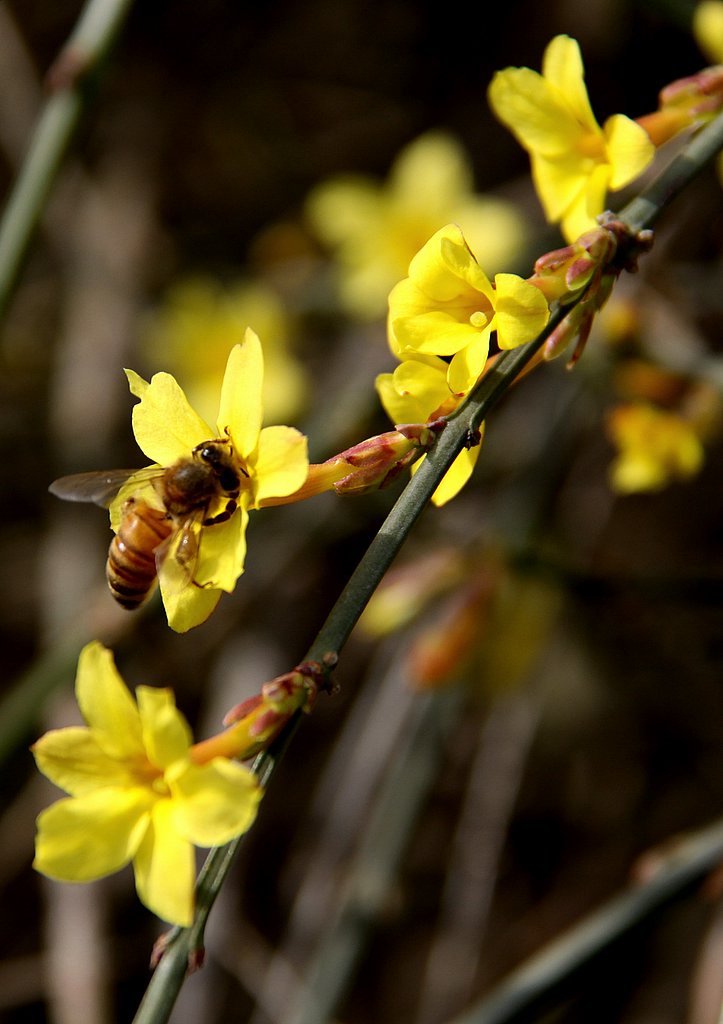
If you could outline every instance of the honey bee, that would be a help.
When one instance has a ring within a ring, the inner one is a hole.
[[[235,464],[229,440],[213,439],[196,446],[190,455],[165,468],[150,467],[146,470],[116,470],[82,473],[62,477],[50,484],[49,491],[56,496],[69,501],[89,501],[106,508],[132,476],[139,485],[151,483],[163,507],[158,509],[144,500],[131,496],[122,505],[120,523],[110,545],[106,565],[106,578],[112,595],[122,607],[132,610],[140,606],[151,592],[162,566],[166,566],[163,586],[180,587],[193,583],[198,562],[202,528],[229,520],[237,508],[242,476],[247,474]],[[209,517],[210,507],[217,499],[226,499],[224,509]]]

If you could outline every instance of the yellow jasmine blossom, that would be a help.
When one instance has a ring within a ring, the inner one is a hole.
[[[395,354],[402,359],[412,356],[452,356],[447,373],[449,388],[455,395],[468,392],[481,373],[488,358],[491,332],[496,330],[498,346],[503,349],[513,348],[533,339],[547,323],[549,312],[547,301],[539,289],[514,274],[496,274],[493,285],[477,262],[457,224],[449,224],[435,233],[410,262],[407,278],[397,284],[390,294],[388,325],[390,346]]]
[[[34,866],[40,872],[59,881],[86,882],[108,875],[132,862],[139,899],[154,913],[170,923],[186,926],[192,922],[194,906],[195,861],[193,846],[218,846],[247,831],[254,821],[261,791],[253,774],[244,766],[225,757],[214,757],[206,763],[194,762],[190,728],[176,707],[171,690],[139,686],[135,701],[115,667],[111,653],[95,641],[81,651],[76,681],[76,697],[86,725],[55,730],[44,735],[32,748],[39,770],[69,795],[39,814]]]
[[[298,415],[306,399],[308,384],[302,365],[292,356],[289,345],[290,323],[283,304],[275,291],[259,281],[239,281],[225,287],[211,277],[195,276],[179,280],[169,289],[162,302],[146,319],[142,336],[143,352],[157,365],[165,366],[176,377],[191,382],[185,389],[190,403],[204,415],[213,413],[230,346],[243,342],[247,325],[264,340],[264,365],[263,404],[265,421],[271,423]]]
[[[469,389],[456,395],[451,391],[448,382],[448,364],[438,357],[430,356],[403,360],[393,373],[379,374],[376,380],[376,388],[386,412],[395,423],[412,422],[426,423],[452,412],[466,396]],[[479,455],[480,445],[463,449],[452,464],[432,496],[432,502],[439,507],[457,495],[470,478]],[[412,472],[416,471],[422,459],[412,467]]]
[[[315,233],[337,256],[340,274],[339,288],[344,307],[353,315],[365,320],[383,315],[389,290],[406,272],[413,255],[440,226],[451,221],[462,223],[482,266],[490,268],[508,263],[518,255],[525,241],[524,221],[514,205],[501,199],[475,193],[471,166],[463,149],[453,137],[441,132],[428,132],[401,150],[384,184],[360,175],[334,178],[318,186],[308,197],[306,212]]]
[[[704,459],[703,445],[693,425],[677,413],[665,411],[643,402],[635,402],[614,408],[608,418],[608,434],[619,451],[609,470],[613,489],[623,493],[659,490],[676,480],[685,480],[695,475],[701,467]]]
[[[642,127],[623,114],[612,115],[600,128],[591,108],[584,80],[584,69],[577,41],[565,35],[559,35],[550,42],[544,53],[542,75],[528,68],[508,68],[496,73],[489,88],[489,101],[494,113],[512,132],[530,156],[534,183],[548,220],[560,223],[565,238],[571,242],[595,225],[595,219],[604,209],[607,190],[620,190],[640,175],[653,159],[655,147]]]
[[[181,633],[203,622],[215,608],[222,591],[232,592],[243,569],[246,550],[245,536],[249,509],[259,508],[265,500],[290,495],[301,487],[308,473],[307,439],[299,431],[287,426],[262,427],[263,354],[259,337],[248,328],[243,343],[231,349],[224,376],[216,428],[212,428],[194,411],[174,377],[165,372],[154,375],[149,384],[132,371],[126,371],[132,393],[141,400],[133,409],[133,429],[138,445],[154,464],[131,477],[111,505],[111,525],[116,534],[122,521],[125,501],[131,497],[167,511],[158,470],[176,466],[182,461],[198,463],[209,443],[219,452],[235,486],[227,486],[221,476],[218,496],[187,517],[172,515],[176,529],[165,558],[160,563],[159,584],[170,627]],[[196,547],[196,558],[191,558],[188,550]]]
[[[717,64],[723,64],[723,0],[705,0],[697,4],[693,13],[693,35],[698,45],[707,58]]]

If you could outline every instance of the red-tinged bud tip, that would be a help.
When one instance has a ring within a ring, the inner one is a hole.
[[[223,726],[229,726],[241,720],[249,715],[258,707],[262,700],[261,694],[257,694],[240,703],[229,710],[223,718]]]

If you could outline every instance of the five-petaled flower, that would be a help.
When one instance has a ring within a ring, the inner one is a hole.
[[[192,560],[187,557],[189,534],[182,535],[180,521],[165,558],[160,560],[159,584],[170,627],[182,633],[204,621],[214,609],[222,591],[232,592],[243,569],[246,550],[245,536],[249,509],[259,508],[266,500],[290,496],[302,486],[308,474],[307,438],[297,430],[286,426],[262,427],[263,356],[260,341],[252,329],[247,329],[243,344],[234,346],[229,356],[224,377],[216,429],[212,429],[190,406],[182,389],[169,373],[157,373],[149,384],[132,371],[126,371],[132,393],[141,400],[133,409],[133,429],[139,447],[154,464],[131,477],[111,504],[111,526],[117,533],[124,514],[124,502],[130,497],[160,509],[165,508],[158,472],[183,460],[198,458],[198,451],[215,442],[229,462],[238,485],[238,493],[232,502],[221,490],[203,510],[203,518],[196,521],[197,549]],[[176,554],[192,564],[190,573],[180,573]]]
[[[530,155],[534,183],[548,220],[560,224],[567,241],[572,241],[595,225],[595,219],[604,209],[607,189],[620,190],[640,175],[653,159],[655,148],[643,127],[622,114],[612,115],[600,128],[591,108],[584,80],[584,70],[577,41],[561,34],[552,39],[544,53],[542,75],[526,67],[504,69],[496,73],[489,87],[489,102],[495,114],[512,132]]]
[[[617,406],[610,412],[607,422],[608,435],[617,449],[617,454],[610,467],[610,478],[613,489],[620,493],[630,493],[660,490],[674,481],[682,481],[693,477],[700,469],[704,460],[704,449],[695,424],[678,413],[659,408],[647,402],[637,401]]]
[[[364,320],[383,316],[389,291],[405,272],[412,256],[432,233],[448,221],[462,222],[483,267],[501,266],[518,255],[526,238],[524,219],[512,203],[494,196],[474,193],[471,164],[461,145],[452,136],[432,130],[416,139],[400,152],[384,184],[359,175],[333,178],[318,185],[307,199],[307,215],[318,237],[335,251],[342,304],[351,314]]]
[[[546,324],[549,316],[548,304],[541,291],[517,275],[507,273],[497,274],[492,284],[468,247],[461,229],[454,224],[449,224],[435,233],[410,262],[408,277],[397,284],[389,296],[388,332],[391,349],[400,359],[434,356],[451,357],[447,372],[447,382],[452,393],[457,395],[468,392],[484,368],[489,352],[491,332],[496,331],[498,347],[508,350],[532,340]]]
[[[59,881],[86,882],[114,873],[132,861],[139,898],[156,916],[175,924],[188,926],[193,918],[195,870],[194,846],[209,847],[223,844],[248,830],[254,820],[262,790],[248,768],[224,756],[196,762],[188,725],[176,707],[171,690],[144,686],[138,687],[135,701],[115,667],[111,653],[95,641],[81,651],[76,682],[76,698],[87,725],[58,729],[46,734],[32,747],[39,769],[54,783],[69,794],[39,815],[34,867],[44,874]]]

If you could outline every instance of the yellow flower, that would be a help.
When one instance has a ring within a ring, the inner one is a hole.
[[[524,221],[513,204],[490,196],[474,194],[472,172],[466,154],[455,139],[441,132],[429,132],[411,143],[398,156],[384,185],[362,176],[337,177],[320,185],[308,196],[307,215],[317,236],[335,251],[339,262],[341,299],[347,311],[363,320],[383,315],[388,291],[406,272],[409,262],[420,247],[440,226],[453,220],[461,223],[473,243],[480,263],[488,269],[510,262],[521,250],[525,236]]]
[[[141,400],[133,409],[133,430],[140,448],[154,464],[131,477],[111,505],[111,527],[118,533],[125,500],[131,497],[161,509],[167,509],[158,482],[158,470],[180,464],[180,460],[199,462],[199,452],[211,441],[224,456],[239,492],[233,499],[221,491],[192,521],[193,532],[178,521],[175,536],[159,569],[159,584],[170,627],[181,633],[203,622],[215,608],[222,591],[232,592],[243,569],[246,550],[245,535],[249,509],[260,507],[264,500],[288,496],[300,488],[308,473],[307,441],[303,434],[287,426],[262,427],[263,356],[260,341],[252,329],[247,329],[244,342],[231,350],[224,377],[216,429],[212,429],[191,407],[182,389],[169,373],[157,373],[149,384],[132,371],[127,371],[131,392]],[[189,558],[192,536],[197,542],[197,559]],[[190,559],[192,572],[187,571]]]
[[[142,341],[144,351],[156,365],[162,365],[177,377],[192,382],[186,389],[190,403],[204,415],[212,414],[229,349],[236,343],[242,343],[248,325],[264,340],[264,364],[263,406],[266,422],[277,422],[281,419],[298,415],[305,401],[308,383],[303,368],[290,352],[288,343],[289,323],[283,304],[275,292],[262,283],[241,281],[225,287],[211,278],[197,276],[179,280],[168,292],[161,305],[148,316],[144,327]]]
[[[452,394],[447,381],[448,364],[435,356],[423,357],[417,359],[411,358],[403,360],[393,373],[381,374],[376,378],[376,387],[385,410],[394,423],[415,422],[425,423],[452,412],[466,396],[468,390],[458,394]],[[440,507],[457,495],[470,478],[479,456],[480,445],[462,450],[450,467],[432,496],[432,502]],[[413,473],[420,466],[424,456],[412,468]]]
[[[193,919],[195,870],[194,846],[218,846],[245,832],[254,821],[261,791],[254,776],[246,767],[221,756],[204,763],[193,763],[190,731],[169,690],[140,686],[135,702],[113,663],[112,654],[95,641],[81,651],[76,682],[76,698],[87,725],[50,731],[32,747],[39,770],[69,795],[39,814],[34,867],[43,874],[60,881],[87,882],[116,872],[132,861],[139,898],[154,913],[168,922],[187,927]]]
[[[415,256],[409,266],[409,276],[395,286],[389,297],[389,340],[393,352],[402,359],[412,356],[452,356],[447,373],[448,384],[453,394],[467,393],[482,372],[488,356],[491,332],[496,330],[498,346],[503,349],[513,348],[533,339],[547,323],[549,311],[546,299],[539,289],[514,274],[496,274],[493,286],[471,252],[459,227],[451,223],[435,233]]]
[[[696,5],[693,15],[693,35],[700,48],[707,58],[718,64],[723,63],[723,0],[704,0]]]
[[[643,402],[634,402],[614,408],[608,418],[608,434],[619,452],[609,469],[613,490],[623,493],[659,490],[676,480],[685,480],[695,475],[702,466],[704,455],[703,446],[693,424],[676,413],[663,410]]]
[[[653,159],[655,147],[643,128],[623,114],[612,115],[600,128],[592,111],[584,81],[584,70],[577,41],[561,34],[550,42],[544,53],[542,75],[528,68],[508,68],[496,73],[489,88],[489,102],[495,114],[513,133],[530,155],[535,186],[549,222],[560,222],[564,236],[570,242],[595,225],[595,219],[604,209],[607,189],[618,190],[637,178]]]

